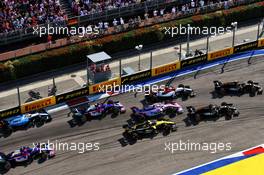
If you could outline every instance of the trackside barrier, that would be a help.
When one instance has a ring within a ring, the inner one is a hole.
[[[233,47],[213,52],[207,54],[201,55],[191,58],[185,60],[172,62],[167,64],[152,68],[151,70],[147,70],[135,73],[135,74],[114,78],[110,80],[89,86],[89,88],[85,87],[80,89],[65,93],[54,96],[49,97],[38,100],[24,104],[20,106],[0,111],[0,118],[7,118],[24,113],[44,108],[50,106],[68,101],[78,97],[85,96],[102,92],[111,87],[117,85],[130,84],[142,81],[152,77],[158,76],[173,72],[177,70],[190,67],[196,65],[201,64],[235,54],[246,51],[255,49],[259,49],[264,47],[264,38],[254,41],[237,45],[233,49]]]
[[[117,87],[117,85],[121,85],[121,77],[117,77],[119,78],[116,78],[106,81],[99,83],[89,86],[89,94],[93,94],[101,92],[103,92],[108,89],[116,85]]]
[[[89,95],[89,89],[88,87],[84,87],[84,88],[79,89],[65,93],[57,95],[56,96],[56,104],[62,103],[73,99],[76,98],[84,96]]]
[[[151,70],[151,72],[152,78],[153,76],[157,76],[159,75],[164,74],[175,71],[179,69],[180,69],[180,62],[178,61],[174,62],[171,63],[167,64],[166,64],[156,67]]]
[[[146,71],[142,71],[131,75],[128,75],[121,77],[121,82],[122,86],[124,84],[130,84],[140,81],[151,78],[152,77],[151,72],[151,70],[144,70]]]
[[[206,63],[207,61],[207,54],[206,54],[199,56],[188,59],[182,60],[181,63],[181,69],[187,67],[192,66],[197,64]]]
[[[228,48],[221,50],[209,53],[208,54],[208,61],[209,61],[220,58],[228,56],[233,54],[234,52],[234,48],[232,47],[230,48]]]
[[[3,111],[0,111],[0,119],[5,118],[7,118],[21,114],[21,111],[20,106],[16,106],[18,107],[11,108]]]
[[[237,53],[247,51],[256,49],[258,46],[258,41],[252,41],[254,42],[250,42],[238,45],[234,47],[234,53]]]
[[[25,113],[37,110],[42,109],[46,107],[51,106],[56,104],[56,100],[55,96],[49,96],[51,97],[43,98],[38,100],[23,104],[21,107],[21,113]]]

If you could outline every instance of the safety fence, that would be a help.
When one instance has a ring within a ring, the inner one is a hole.
[[[120,85],[134,84],[134,83],[158,76],[162,76],[172,72],[194,66],[199,64],[203,64],[207,62],[222,58],[229,56],[233,54],[241,53],[246,51],[264,48],[264,37],[257,40],[237,45],[233,47],[223,49],[192,57],[184,60],[176,61],[146,70],[138,72],[134,74],[119,77],[115,78],[99,83],[91,85],[88,87],[83,87],[79,89],[65,93],[60,94],[53,96],[51,96],[30,102],[23,104],[20,106],[15,107],[1,111],[0,112],[0,118],[6,118],[29,112],[34,111],[58,104],[63,103],[76,98],[84,96],[96,94],[107,89],[102,89],[108,87]]]

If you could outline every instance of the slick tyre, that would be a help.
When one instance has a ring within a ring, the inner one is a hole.
[[[114,118],[118,116],[120,112],[121,111],[117,108],[113,108],[112,110],[112,114],[111,117]]]
[[[252,97],[256,96],[256,91],[257,91],[255,87],[252,87],[250,90],[250,94],[249,92],[250,97]]]
[[[233,117],[233,115],[226,115],[225,118],[225,120],[231,120]]]
[[[12,133],[12,129],[8,127],[3,133],[3,137],[5,138],[9,137]]]
[[[165,114],[171,117],[176,115],[177,113],[177,109],[173,108],[168,108],[165,112]]]
[[[180,88],[184,88],[184,85],[183,84],[179,84],[178,87]]]
[[[25,166],[26,166],[30,165],[33,161],[33,158],[31,157],[30,156],[26,162],[25,161]]]
[[[46,123],[41,119],[37,119],[34,121],[34,125],[38,128],[44,125]]]
[[[166,136],[170,134],[172,130],[173,129],[169,126],[165,126],[163,130],[163,135]]]

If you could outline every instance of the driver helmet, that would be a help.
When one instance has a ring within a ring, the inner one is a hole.
[[[27,151],[27,147],[26,146],[22,146],[20,149],[21,154],[22,153],[25,153]]]

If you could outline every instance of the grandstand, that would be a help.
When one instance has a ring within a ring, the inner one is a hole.
[[[253,0],[246,1],[242,0],[167,0],[166,1],[162,0],[109,0],[105,1],[91,0],[15,0],[6,0],[0,2],[0,45],[7,46],[13,43],[17,43],[16,48],[6,47],[1,47],[0,52],[3,52],[18,48],[22,48],[29,45],[47,42],[47,38],[43,37],[36,40],[37,36],[32,34],[33,30],[32,27],[36,25],[42,25],[49,24],[54,26],[69,24],[69,21],[74,20],[76,25],[84,26],[91,25],[100,26],[100,23],[106,24],[108,28],[114,25],[120,26],[122,22],[135,27],[140,25],[133,25],[143,20],[156,16],[162,17],[165,15],[170,14],[174,17],[171,19],[179,18],[199,13],[204,13],[219,9],[220,8],[228,8],[233,5],[247,3],[256,2]],[[54,40],[55,39],[67,36],[53,36]]]

